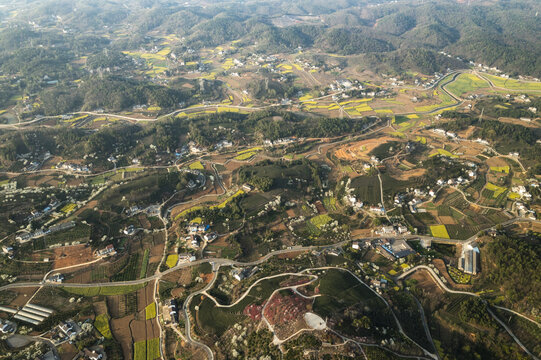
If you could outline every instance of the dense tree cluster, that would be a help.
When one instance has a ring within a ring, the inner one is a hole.
[[[525,304],[530,308],[539,308],[541,304],[541,247],[538,239],[531,242],[524,239],[513,238],[506,236],[499,236],[489,243],[482,249],[486,251],[485,257],[490,265],[490,269],[485,269],[487,278],[491,283],[504,290],[506,298],[509,302]]]

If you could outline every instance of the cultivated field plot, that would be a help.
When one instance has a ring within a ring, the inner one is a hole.
[[[354,189],[354,192],[359,201],[370,204],[375,205],[381,202],[381,194],[379,181],[377,176],[362,176],[352,179],[350,187]]]
[[[521,90],[526,91],[530,90],[537,91],[541,91],[541,82],[529,82],[521,81],[514,79],[508,79],[492,75],[486,74],[481,75],[491,81],[494,85],[496,87],[513,90]]]
[[[475,91],[481,89],[489,88],[489,84],[484,80],[473,74],[468,73],[465,73],[458,75],[454,82],[446,86],[446,89],[452,93],[457,96],[461,96]]]
[[[396,141],[396,139],[389,137],[384,137],[380,138],[374,139],[369,139],[365,140],[342,147],[333,153],[338,159],[352,161],[359,160],[363,160],[368,161],[370,158],[370,152],[379,146],[387,142]]]

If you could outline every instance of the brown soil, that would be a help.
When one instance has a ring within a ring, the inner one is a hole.
[[[66,281],[66,283],[91,283],[92,279],[91,270],[86,270],[82,271],[76,272],[74,276]]]
[[[81,214],[84,210],[88,209],[92,209],[98,205],[98,201],[97,200],[93,200],[87,203],[87,204],[76,211],[73,215],[73,216],[77,216]]]
[[[54,249],[54,257],[55,261],[52,269],[57,269],[75,265],[88,262],[94,260],[91,247],[81,244],[82,245],[69,246],[61,247]]]
[[[422,168],[409,170],[404,171],[397,168],[395,168],[390,171],[391,173],[390,175],[394,178],[398,180],[409,180],[413,178],[417,178],[422,176],[426,173],[426,169]]]
[[[93,304],[96,315],[104,314],[107,313],[107,305],[105,301],[102,301],[98,302],[94,302]]]
[[[442,274],[447,281],[449,287],[461,290],[467,290],[471,288],[471,285],[462,284],[458,284],[454,282],[448,273],[444,262],[440,259],[435,259],[434,258],[433,263],[441,274]]]
[[[453,217],[449,216],[439,216],[439,219],[442,224],[447,225],[452,225],[456,224],[456,223]]]
[[[130,324],[133,319],[133,314],[119,319],[111,319],[110,323],[112,332],[115,338],[120,344],[123,351],[124,359],[130,360],[133,359],[133,347],[132,338],[130,330]]]
[[[487,165],[492,167],[492,166],[496,167],[503,166],[509,166],[509,165],[505,159],[506,158],[498,157],[492,157],[486,160]]]
[[[286,224],[280,223],[271,227],[271,230],[275,232],[284,231],[288,230],[287,229],[285,225]]]
[[[20,288],[20,289],[13,290],[17,292],[17,297],[11,302],[10,306],[13,307],[19,307],[25,305],[37,289],[38,288]]]
[[[372,231],[369,229],[354,229],[353,231],[352,229],[351,236],[353,238],[358,238],[369,237],[372,235]]]
[[[153,302],[153,293],[154,287],[152,282],[145,287],[137,291],[137,311],[144,311],[146,306]]]
[[[440,301],[438,299],[444,295],[444,291],[439,287],[431,276],[427,271],[421,270],[411,275],[409,278],[417,281],[416,287],[422,289],[422,292],[427,295],[424,296],[425,300],[425,306],[429,307],[432,312]]]
[[[74,345],[67,342],[66,342],[59,347],[59,351],[58,351],[61,360],[72,360],[78,354],[79,350]]]
[[[346,146],[342,147],[335,152],[335,156],[340,159],[345,160],[356,160],[363,159],[368,160],[369,158],[368,154],[375,148],[384,143],[397,140],[390,137],[380,137],[382,138],[370,139],[365,140]]]

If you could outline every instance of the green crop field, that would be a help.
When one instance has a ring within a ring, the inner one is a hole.
[[[103,337],[107,339],[112,339],[112,334],[109,325],[109,318],[107,314],[101,314],[97,316],[96,317],[94,323],[95,328],[96,328]]]
[[[166,265],[170,268],[174,267],[177,264],[178,260],[178,254],[170,254],[169,256],[168,254],[166,261]]]
[[[64,290],[72,294],[74,294],[88,297],[102,295],[106,296],[115,295],[121,295],[130,293],[138,290],[146,286],[146,282],[145,284],[127,285],[92,287],[71,287],[67,286],[63,287]]]
[[[320,215],[316,216],[311,219],[310,218],[310,223],[311,223],[319,229],[320,229],[325,225],[331,222],[332,222],[333,219],[328,215],[324,214],[325,215]]]
[[[498,186],[491,183],[487,183],[485,187],[488,190],[493,192],[493,198],[497,198],[504,193],[507,189],[503,187]]]
[[[134,343],[134,360],[152,360],[157,359],[161,357],[160,349],[160,345],[159,338],[151,339],[140,341]]]
[[[203,163],[202,165],[201,161],[197,161],[190,164],[189,167],[192,170],[203,170],[204,168]]]
[[[435,226],[430,226],[430,230],[432,234],[432,236],[440,238],[450,238],[445,225],[433,225]]]
[[[490,170],[496,172],[500,172],[504,173],[509,174],[510,168],[510,166],[492,166],[491,165]]]
[[[385,304],[380,300],[376,296],[367,286],[360,282],[350,274],[344,271],[331,269],[321,276],[319,289],[321,296],[316,298],[313,307],[315,312],[322,316],[326,317],[341,311],[346,308],[355,304],[364,303],[369,303],[374,307],[384,308]]]
[[[332,212],[337,210],[336,203],[336,198],[334,197],[326,197],[323,199],[323,203],[325,207],[327,210]]]
[[[446,86],[446,89],[455,95],[461,96],[466,93],[474,91],[481,88],[488,88],[489,84],[484,80],[472,74],[463,73],[458,76],[455,81]]]
[[[140,257],[140,253],[135,253],[130,256],[128,262],[118,273],[114,274],[112,278],[116,281],[129,281],[137,279],[141,271],[137,272],[138,267],[140,263],[139,261]]]
[[[500,77],[487,74],[483,74],[483,76],[490,80],[494,85],[494,86],[507,89],[518,90],[537,90],[535,91],[541,90],[541,82],[525,82],[514,79],[507,79]]]
[[[147,320],[155,318],[157,313],[156,310],[156,305],[154,302],[145,307],[145,319]]]
[[[471,275],[463,273],[463,272],[456,268],[451,266],[449,266],[447,270],[450,276],[453,280],[454,281],[459,284],[469,284],[471,280]]]
[[[359,201],[362,201],[366,203],[375,205],[381,202],[379,182],[377,176],[370,177],[364,176],[353,178],[351,183],[351,187],[355,189],[354,192]]]
[[[147,270],[149,261],[150,250],[148,249],[146,249],[144,253],[141,268],[139,278],[144,278],[146,275]]]

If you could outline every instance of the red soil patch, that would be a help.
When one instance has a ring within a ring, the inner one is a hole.
[[[243,310],[243,314],[248,316],[253,320],[258,322],[261,318],[263,305],[250,304]]]
[[[283,296],[279,293],[276,293],[268,302],[264,312],[265,317],[271,325],[283,325],[298,319],[306,312],[307,308],[313,301],[295,295],[287,296]]]

